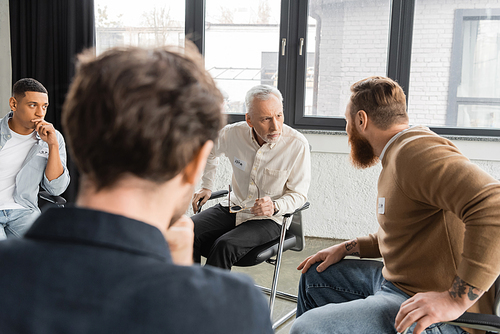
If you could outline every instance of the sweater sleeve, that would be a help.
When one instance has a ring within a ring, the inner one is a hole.
[[[457,273],[459,277],[472,286],[487,291],[496,279],[500,272],[500,183],[476,165],[470,162],[452,143],[445,139],[434,135],[433,138],[426,137],[421,140],[427,140],[424,146],[420,140],[415,140],[409,143],[407,148],[398,155],[396,168],[397,174],[396,181],[407,196],[417,201],[454,213],[465,225],[464,243],[461,263],[458,264]]]
[[[366,236],[357,238],[360,250],[360,257],[363,258],[376,258],[381,257],[381,254],[379,248],[378,242],[378,238],[376,233]]]

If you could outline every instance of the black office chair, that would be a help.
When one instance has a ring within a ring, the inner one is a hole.
[[[59,196],[52,195],[46,191],[41,189],[40,190],[38,194],[39,200],[39,206],[40,210],[44,211],[44,208],[50,206],[62,207],[66,204],[66,200],[63,197]]]
[[[500,333],[500,277],[494,282],[495,294],[495,298],[493,310],[494,314],[482,314],[472,313],[466,312],[456,320],[448,322],[447,323],[458,326],[474,329],[483,330],[487,332],[485,334]]]
[[[282,292],[277,290],[277,286],[282,256],[283,252],[288,250],[301,251],[305,245],[305,240],[303,232],[301,212],[309,207],[310,203],[306,202],[303,206],[292,213],[285,214],[279,238],[275,240],[259,246],[255,247],[236,263],[233,265],[243,267],[253,266],[265,262],[274,265],[274,274],[271,288],[258,286],[264,292],[270,295],[269,305],[271,319],[273,315],[274,305],[276,297],[296,303],[297,303],[297,296]],[[273,329],[277,328],[295,315],[297,309],[295,305],[294,309],[273,323]],[[220,198],[226,196],[228,192],[227,190],[221,190],[212,193],[210,200]],[[198,213],[202,207],[198,204]]]

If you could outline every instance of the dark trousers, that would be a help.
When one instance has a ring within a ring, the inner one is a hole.
[[[194,223],[194,261],[199,263],[202,255],[207,258],[206,264],[222,268],[229,269],[253,248],[278,238],[280,234],[281,226],[270,219],[248,221],[235,227],[236,214],[229,213],[229,209],[218,204],[191,217]]]

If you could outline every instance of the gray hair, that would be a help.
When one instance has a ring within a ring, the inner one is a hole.
[[[276,88],[272,86],[268,85],[258,85],[253,87],[247,92],[245,100],[245,104],[247,113],[251,115],[253,111],[252,109],[253,101],[256,97],[257,98],[262,101],[265,101],[269,99],[271,95],[276,96],[282,103],[283,99],[281,92]]]

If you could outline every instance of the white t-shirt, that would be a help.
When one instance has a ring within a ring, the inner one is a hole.
[[[30,150],[37,142],[35,130],[34,132],[28,135],[21,135],[11,130],[10,133],[11,137],[0,151],[0,210],[13,209],[22,209],[24,207],[14,201],[13,195],[15,188],[15,179],[23,164]]]

